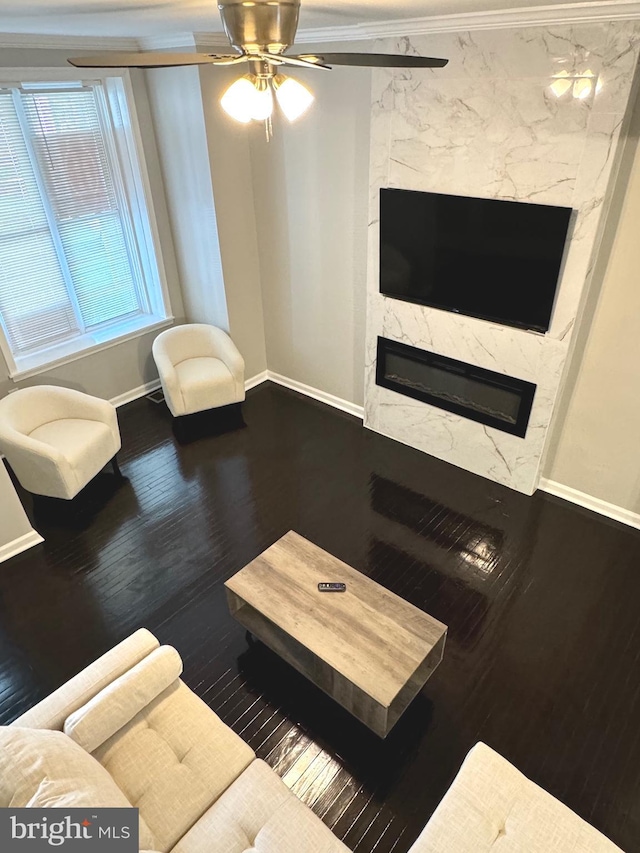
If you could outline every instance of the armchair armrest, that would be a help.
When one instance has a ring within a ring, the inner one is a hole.
[[[30,437],[10,427],[4,425],[0,431],[0,450],[6,457],[13,470],[23,486],[29,490],[38,492],[41,486],[50,482],[55,482],[61,477],[68,479],[71,475],[69,464],[60,451],[51,445]]]
[[[152,352],[166,400],[172,411],[175,410],[174,414],[182,414],[184,404],[177,373],[173,363],[163,346],[161,340],[156,339],[153,344]]]
[[[113,405],[106,400],[72,389],[64,387],[56,387],[55,394],[56,400],[64,406],[64,414],[60,414],[59,417],[75,417],[108,423],[112,420],[115,409]]]
[[[59,413],[59,417],[71,418],[76,417],[81,419],[97,421],[108,426],[118,447],[120,446],[120,436],[116,409],[109,401],[72,389],[57,386],[55,393],[57,407],[61,404],[64,409],[64,415]]]
[[[236,346],[226,332],[219,328],[211,326],[209,332],[211,341],[214,348],[216,357],[221,359],[232,374],[237,382],[243,383],[244,377],[245,361]]]

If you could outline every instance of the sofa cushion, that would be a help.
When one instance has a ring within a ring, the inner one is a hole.
[[[533,853],[622,853],[619,848],[547,792],[529,780],[507,761],[483,743],[478,743],[467,756],[452,785],[409,853]]]
[[[93,807],[128,807],[132,805],[104,768],[91,756],[62,733],[55,731],[27,729],[13,726],[0,728],[0,808]],[[145,823],[140,819],[140,846],[153,847],[156,842]]]
[[[255,758],[250,747],[219,719],[206,704],[178,680],[155,699],[112,737],[92,753],[108,771],[150,827],[156,840],[155,849],[167,852]]]
[[[171,853],[350,853],[347,849],[310,809],[294,796],[278,776],[262,760],[256,760],[249,767],[211,807],[187,834],[178,843]]]
[[[64,732],[84,749],[88,752],[92,752],[125,725],[163,691],[179,678],[182,671],[182,661],[177,651],[170,646],[163,646],[153,652],[130,670],[112,682],[86,704],[68,717],[64,725]]]

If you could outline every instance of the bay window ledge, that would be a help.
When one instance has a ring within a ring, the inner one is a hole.
[[[145,315],[140,317],[88,333],[28,355],[15,357],[14,361],[15,367],[11,364],[9,375],[12,380],[19,380],[46,372],[54,368],[77,360],[154,331],[158,331],[172,325],[174,321],[174,316],[163,317]]]

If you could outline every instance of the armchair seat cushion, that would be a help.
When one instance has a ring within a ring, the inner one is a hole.
[[[172,853],[351,853],[348,849],[311,810],[295,796],[265,762],[256,759],[173,848]]]
[[[200,411],[215,407],[224,406],[236,402],[236,391],[234,378],[228,368],[220,359],[212,357],[197,357],[184,360],[175,367],[187,411]]]
[[[79,474],[81,478],[91,479],[103,466],[102,460],[110,458],[113,453],[113,444],[111,431],[107,425],[98,421],[75,418],[65,418],[41,425],[29,433],[31,437],[60,451],[67,461]],[[87,454],[87,447],[91,447],[91,456]]]

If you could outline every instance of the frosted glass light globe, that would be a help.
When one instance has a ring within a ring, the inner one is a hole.
[[[254,106],[257,93],[254,85],[248,77],[242,77],[234,82],[225,92],[221,99],[221,105],[227,114],[237,121],[244,123],[248,123],[253,117]]]
[[[254,96],[252,106],[252,111],[251,118],[255,120],[262,121],[266,120],[272,115],[273,109],[273,97],[271,89],[268,85],[261,89],[254,88]]]
[[[284,114],[289,121],[294,121],[302,115],[310,107],[314,100],[313,94],[303,85],[294,79],[283,75],[278,75],[274,81],[274,85],[276,92],[278,103]]]

